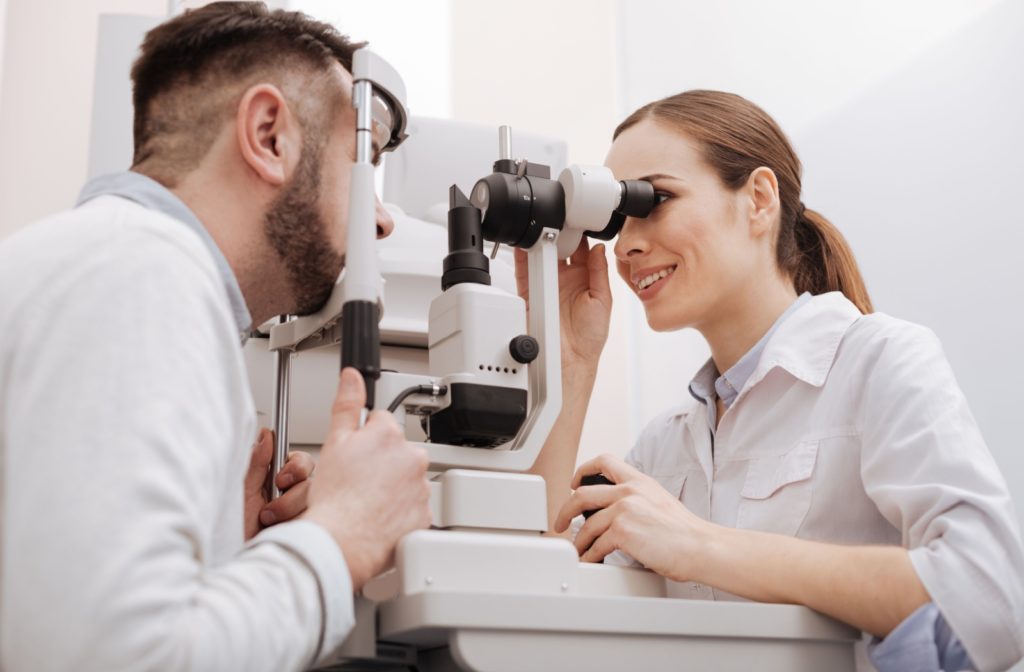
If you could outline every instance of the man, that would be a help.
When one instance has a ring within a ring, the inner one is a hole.
[[[356,156],[350,56],[357,47],[325,24],[255,3],[217,3],[175,18],[148,33],[133,69],[135,154],[132,171],[99,179],[85,186],[78,206],[19,232],[0,244],[0,666],[4,670],[282,670],[306,668],[339,646],[354,622],[352,593],[390,564],[398,538],[429,523],[426,452],[408,443],[391,415],[375,412],[359,427],[366,392],[356,371],[343,371],[315,479],[303,481],[312,467],[300,458],[292,459],[277,481],[287,494],[264,508],[258,493],[269,458],[269,435],[264,431],[252,452],[257,429],[239,342],[250,327],[278,314],[308,314],[323,305],[343,265],[349,173]],[[394,226],[378,203],[378,235],[386,236]],[[297,519],[258,531],[265,524],[300,514]]]

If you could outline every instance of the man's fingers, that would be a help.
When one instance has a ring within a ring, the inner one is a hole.
[[[296,485],[268,504],[260,512],[260,523],[265,526],[290,520],[298,516],[307,508],[308,498],[309,481],[304,481]]]
[[[300,451],[289,452],[287,461],[278,474],[275,480],[277,487],[282,490],[285,490],[297,483],[307,480],[311,476],[316,465],[314,458],[307,453]]]
[[[332,407],[331,434],[338,433],[343,437],[359,429],[359,422],[361,413],[366,401],[366,394],[364,382],[360,373],[355,368],[347,367],[340,373],[338,390]]]
[[[249,468],[245,480],[247,491],[261,487],[264,481],[273,456],[273,433],[268,429],[262,428],[254,445]]]

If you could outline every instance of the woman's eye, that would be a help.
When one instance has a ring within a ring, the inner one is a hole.
[[[663,203],[671,197],[671,195],[665,192],[655,192],[655,208]]]

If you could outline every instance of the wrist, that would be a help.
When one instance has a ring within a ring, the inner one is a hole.
[[[351,539],[345,536],[331,516],[322,514],[318,507],[309,509],[300,517],[321,526],[331,537],[340,550],[351,579],[353,592],[358,592],[372,576],[368,569],[369,565],[359,550],[358,544],[353,543]]]
[[[728,551],[731,545],[731,534],[735,530],[701,519],[692,532],[681,539],[684,547],[678,557],[687,558],[684,569],[687,576],[676,580],[691,581],[715,586],[715,573],[730,565]]]
[[[573,390],[575,392],[585,391],[589,392],[595,385],[597,374],[597,361],[592,362],[585,362],[570,364],[563,364],[562,371],[562,381],[563,389]]]

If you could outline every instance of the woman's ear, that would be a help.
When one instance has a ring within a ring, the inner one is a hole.
[[[750,232],[753,237],[758,237],[770,233],[778,220],[781,211],[777,178],[773,171],[769,168],[763,166],[754,170],[750,175],[744,188],[750,202]]]
[[[258,177],[271,186],[280,187],[288,180],[298,160],[301,149],[301,129],[298,121],[292,113],[282,92],[272,84],[263,83],[253,86],[243,93],[236,112],[237,141],[242,158]]]

